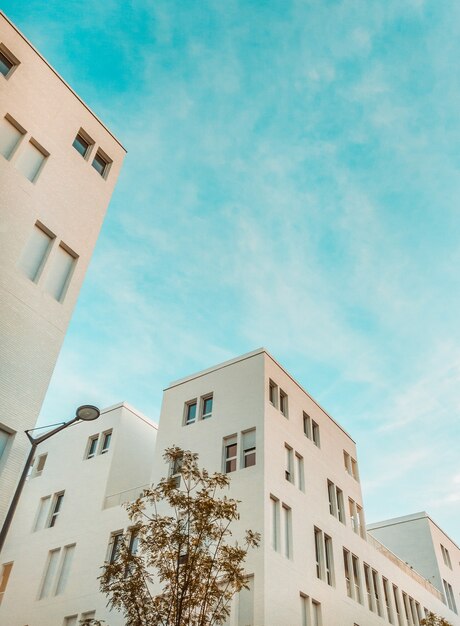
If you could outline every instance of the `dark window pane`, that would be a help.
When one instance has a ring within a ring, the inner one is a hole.
[[[236,456],[237,452],[237,444],[231,444],[227,446],[227,458],[234,457]]]
[[[227,460],[226,463],[226,473],[236,471],[236,458],[232,458],[234,459]]]
[[[245,467],[255,466],[256,462],[256,455],[255,448],[251,450],[245,451]]]
[[[213,401],[212,397],[210,398],[208,398],[204,399],[203,406],[203,415],[210,415],[212,412],[212,407]]]
[[[195,421],[196,417],[196,403],[192,403],[194,404],[189,404],[187,408],[187,423],[189,423]]]
[[[0,52],[0,73],[4,75],[6,77],[13,66],[13,64],[4,54]]]
[[[103,446],[102,448],[102,452],[106,452],[109,448],[111,440],[112,433],[107,433],[104,438]]]
[[[94,455],[96,451],[98,438],[94,438],[91,440],[90,449],[89,447],[88,457],[92,456]]]
[[[98,172],[101,176],[103,176],[107,165],[107,163],[103,157],[99,154],[97,153],[92,163],[92,165]]]
[[[89,143],[79,134],[78,133],[75,139],[74,138],[73,146],[83,157],[85,156],[89,147]]]

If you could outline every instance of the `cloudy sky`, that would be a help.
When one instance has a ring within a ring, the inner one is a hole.
[[[155,420],[159,414],[162,389],[171,380],[264,345],[357,440],[368,522],[425,509],[455,539],[460,542],[460,270],[460,174],[460,4],[454,0],[143,0],[121,1],[3,0],[3,10],[122,141],[129,151],[41,414],[44,423],[68,418],[82,401],[106,406],[125,399]]]

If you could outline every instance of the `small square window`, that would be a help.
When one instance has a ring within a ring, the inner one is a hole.
[[[2,44],[0,44],[0,72],[4,77],[8,79],[14,71],[19,64],[19,60]]]
[[[92,165],[97,172],[104,178],[106,178],[108,173],[109,167],[111,162],[109,158],[99,150],[98,150],[93,160]]]
[[[37,460],[36,465],[34,472],[34,476],[40,476],[42,473],[46,463],[47,457],[47,452],[46,454],[40,455]]]
[[[202,400],[202,419],[206,419],[212,416],[213,398],[212,394],[211,396],[205,397]]]
[[[196,400],[189,401],[185,406],[185,424],[188,425],[194,423],[196,420],[197,401]]]
[[[76,149],[79,154],[85,158],[87,156],[91,143],[90,141],[86,139],[80,131],[76,136],[73,142],[72,146]]]

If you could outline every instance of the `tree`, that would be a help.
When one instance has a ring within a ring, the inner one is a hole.
[[[421,622],[421,626],[452,626],[452,624],[443,618],[429,611],[427,615]]]
[[[223,624],[230,612],[230,602],[234,594],[247,587],[247,579],[243,566],[248,550],[259,546],[260,534],[247,529],[242,543],[229,543],[231,523],[239,519],[236,500],[217,494],[229,486],[229,476],[219,473],[211,474],[198,467],[198,455],[173,446],[167,449],[163,456],[170,466],[171,477],[162,479],[157,486],[145,490],[140,498],[127,507],[132,526],[130,536],[124,539],[113,562],[105,566],[101,579],[101,589],[108,597],[110,606],[123,612],[127,626],[210,626]],[[94,619],[93,625],[101,623]]]

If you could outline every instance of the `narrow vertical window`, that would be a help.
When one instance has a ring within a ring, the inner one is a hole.
[[[247,588],[243,588],[238,595],[238,624],[253,625],[254,623],[254,576],[250,574],[245,581]]]
[[[388,580],[386,578],[382,577],[383,588],[387,617],[390,624],[394,624],[393,617],[393,613],[391,604],[391,600]]]
[[[359,526],[357,513],[356,504],[350,497],[349,499],[349,510],[351,526],[353,530],[356,534],[359,534]]]
[[[102,443],[101,454],[107,453],[109,449],[111,441],[112,435],[112,431],[108,431],[110,432],[103,433],[103,438]]]
[[[61,243],[56,249],[55,255],[52,259],[51,267],[46,278],[46,282],[45,289],[51,296],[59,302],[62,302],[65,296],[77,259],[77,255],[68,249]]]
[[[411,614],[414,625],[416,625],[418,626],[418,622],[415,605],[414,599],[411,597],[409,597],[409,603],[411,611]]]
[[[89,459],[95,456],[97,450],[97,446],[99,437],[99,435],[91,436],[88,442],[86,458]]]
[[[11,433],[4,430],[4,429],[0,428],[0,459],[1,459],[7,448],[11,435]]]
[[[309,614],[310,612],[309,601],[309,597],[300,592],[301,621],[301,626],[310,626],[310,618]]]
[[[12,157],[16,149],[25,133],[25,130],[18,124],[11,117],[7,115],[0,120],[0,154],[8,160]]]
[[[351,462],[350,455],[344,449],[343,451],[344,465],[347,472],[347,473],[351,475]]]
[[[288,418],[288,397],[286,393],[281,389],[280,390],[280,410],[283,415],[287,418]]]
[[[202,399],[202,413],[201,418],[204,419],[210,418],[212,415],[213,401],[213,397],[211,394],[210,396],[204,397]]]
[[[347,595],[351,598],[353,597],[351,577],[350,564],[350,553],[344,547],[343,551],[344,569]]]
[[[402,626],[403,623],[402,620],[401,610],[400,607],[399,590],[397,586],[393,585],[393,594],[395,610],[397,621],[398,626]]]
[[[71,566],[75,549],[75,544],[64,547],[64,552],[61,567],[59,572],[55,595],[59,595],[63,593],[66,587],[70,573]]]
[[[186,403],[185,408],[185,424],[188,425],[194,423],[196,420],[196,415],[197,403],[196,399]]]
[[[312,600],[312,626],[322,626],[321,609],[321,605],[318,601]]]
[[[322,531],[315,527],[314,530],[315,559],[316,567],[316,574],[318,579],[323,579],[323,558],[322,535]]]
[[[117,559],[119,555],[121,546],[123,541],[123,531],[117,531],[111,535],[111,538],[109,546],[109,553],[108,560],[110,564],[113,564]]]
[[[292,483],[294,482],[293,457],[293,449],[285,443],[285,479]]]
[[[311,420],[310,416],[307,413],[303,412],[303,426],[304,434],[310,439],[312,439],[312,435]]]
[[[278,388],[276,384],[271,380],[269,380],[269,400],[272,405],[276,408],[277,408],[278,404]]]
[[[50,252],[54,237],[49,231],[45,230],[41,224],[36,223],[29,239],[18,262],[18,266],[31,281],[37,282],[40,277],[42,270]]]
[[[44,454],[39,456],[38,457],[37,462],[36,462],[34,470],[34,476],[40,476],[43,472],[46,463],[47,457],[47,453]]]
[[[6,590],[13,565],[13,562],[2,564],[2,569],[0,577],[0,603],[1,605]]]
[[[237,438],[235,434],[234,436],[230,437],[224,439],[224,469],[225,473],[229,473],[233,472],[237,470]]]
[[[22,146],[15,161],[16,168],[32,183],[36,182],[45,161],[49,154],[46,150],[39,145],[35,140],[31,139]]]
[[[312,419],[312,437],[314,444],[318,447],[320,447],[320,433],[318,424],[314,421]]]
[[[353,577],[355,592],[355,598],[359,603],[363,604],[361,589],[361,581],[359,567],[359,561],[357,556],[352,555],[352,565]]]
[[[383,615],[380,596],[380,588],[378,574],[373,568],[372,570],[372,582],[374,594],[375,601],[378,614],[378,615],[382,617]]]
[[[256,432],[255,428],[250,430],[242,433],[243,462],[243,467],[245,468],[253,466],[256,464]]]
[[[364,520],[364,515],[362,507],[357,504],[356,505],[356,513],[357,531],[356,531],[362,538],[366,539],[366,530]]]
[[[445,565],[451,569],[452,571],[452,565],[449,553],[447,549],[441,544],[441,550],[443,558]]]
[[[46,561],[45,571],[40,590],[39,595],[39,600],[50,595],[53,582],[57,571],[58,565],[59,560],[60,548],[52,550],[48,553],[47,563]]]
[[[448,606],[453,612],[457,613],[457,609],[456,605],[453,591],[452,587],[448,582],[443,579],[443,582],[445,594],[447,601]]]
[[[47,518],[49,513],[49,508],[51,500],[51,496],[47,496],[40,499],[39,505],[34,526],[34,532],[44,528],[46,523]]]
[[[64,497],[64,492],[55,494],[53,501],[50,518],[49,517],[48,527],[53,527],[56,523],[59,514],[62,506],[62,502]]]
[[[296,457],[297,477],[298,487],[302,492],[305,491],[304,468],[304,462],[303,458],[300,454],[296,453]]]
[[[334,586],[333,556],[332,539],[328,535],[324,535],[325,553],[326,576],[326,580],[329,585]]]
[[[328,495],[329,507],[329,511],[331,515],[336,516],[335,490],[335,486],[332,482],[328,480],[327,483]]]
[[[342,490],[337,487],[336,488],[336,492],[337,510],[337,514],[339,521],[345,524],[345,520],[344,503],[343,494]]]
[[[282,505],[283,511],[284,522],[285,556],[291,560],[293,554],[292,545],[292,512],[291,508],[284,504]]]
[[[270,496],[271,520],[271,540],[272,546],[274,550],[279,551],[280,547],[279,524],[280,520],[279,519],[280,515],[279,506],[279,500],[273,496]]]
[[[7,77],[14,65],[14,64],[1,50],[0,53],[0,73],[5,77]]]
[[[363,565],[364,569],[364,574],[365,584],[368,602],[368,606],[371,611],[374,611],[374,608],[372,595],[371,584],[370,570],[369,565],[365,564]]]
[[[357,462],[355,459],[351,458],[351,473],[354,479],[358,481],[359,481],[358,467]]]
[[[408,624],[411,624],[410,611],[409,603],[408,602],[408,598],[405,592],[402,592],[402,594],[404,610],[406,618]]]

